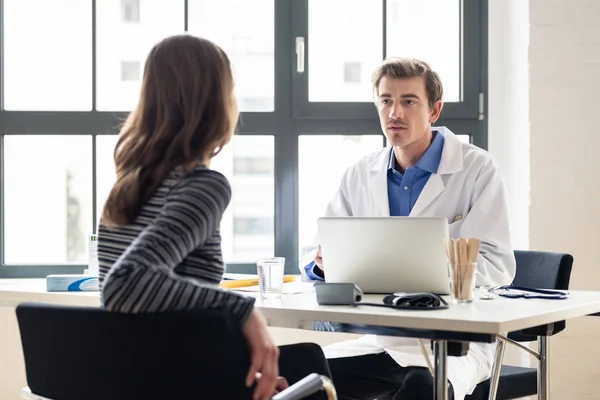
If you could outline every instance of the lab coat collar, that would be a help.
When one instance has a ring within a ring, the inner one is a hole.
[[[440,163],[437,174],[441,175],[455,173],[461,171],[463,168],[463,160],[462,147],[463,145],[459,138],[451,131],[445,127],[437,127],[435,128],[431,128],[436,130],[444,136],[445,140]]]
[[[411,217],[421,214],[426,207],[446,188],[441,176],[445,174],[457,173],[463,169],[463,165],[462,144],[458,137],[445,127],[436,127],[431,129],[436,131],[440,134],[444,135],[444,146],[442,152],[442,156],[437,173],[431,175],[410,213]],[[388,146],[382,151],[371,161],[367,167],[373,189],[373,208],[374,216],[390,216],[387,186],[387,172],[390,156],[391,146]]]

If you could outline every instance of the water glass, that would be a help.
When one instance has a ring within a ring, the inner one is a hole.
[[[285,257],[273,257],[271,258],[265,258],[258,260],[257,265],[258,280],[259,284],[260,296],[263,299],[276,299],[281,297],[284,278]]]
[[[468,303],[473,301],[475,286],[475,274],[477,263],[465,263],[463,264],[453,263],[448,264],[450,283],[451,300],[455,303]]]

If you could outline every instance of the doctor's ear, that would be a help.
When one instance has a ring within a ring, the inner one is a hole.
[[[431,124],[435,123],[438,119],[440,115],[443,108],[443,103],[440,99],[434,103],[434,104],[430,109],[430,116],[429,121]]]

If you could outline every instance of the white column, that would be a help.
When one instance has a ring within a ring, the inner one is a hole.
[[[528,56],[529,34],[529,0],[489,0],[488,21],[489,26],[488,49],[488,138],[489,150],[499,163],[505,180],[510,209],[511,232],[513,249],[529,249],[530,160],[529,153],[529,71]],[[532,362],[527,353],[513,346],[507,346],[504,357],[504,364],[527,366],[532,366]]]
[[[506,184],[511,212],[511,230],[514,249],[529,249],[529,192],[530,188],[529,173],[529,71],[528,55],[529,35],[529,0],[489,0],[489,39],[488,44],[489,60],[488,85],[489,89],[488,102],[489,150],[500,164]]]

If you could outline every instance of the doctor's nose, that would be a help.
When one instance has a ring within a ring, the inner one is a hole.
[[[389,117],[392,119],[396,120],[404,118],[403,117],[403,111],[401,107],[397,105],[393,105],[390,109]]]

